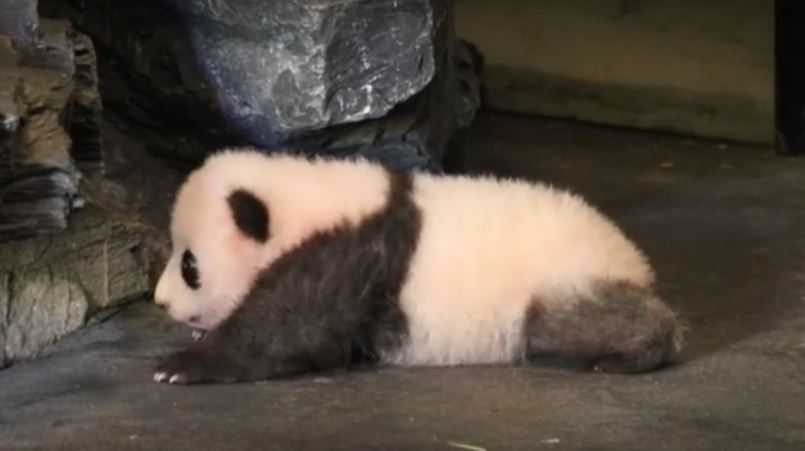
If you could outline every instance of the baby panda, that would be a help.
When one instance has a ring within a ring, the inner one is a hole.
[[[177,195],[171,219],[172,254],[155,290],[155,302],[173,318],[205,333],[185,350],[170,355],[157,366],[155,381],[179,384],[244,382],[281,378],[361,364],[413,366],[561,362],[582,370],[625,373],[647,372],[671,360],[680,351],[684,327],[674,312],[653,292],[654,272],[646,258],[612,222],[576,195],[541,184],[483,176],[450,176],[416,172],[394,173],[369,160],[307,157],[245,149],[225,149],[214,154],[187,178]]]

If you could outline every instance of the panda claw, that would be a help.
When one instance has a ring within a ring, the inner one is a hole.
[[[193,330],[191,334],[192,338],[194,341],[198,341],[204,337],[205,336],[205,332],[202,330]]]
[[[178,384],[184,384],[186,381],[186,377],[181,374],[174,374],[170,375],[166,372],[158,372],[154,374],[154,381],[158,383],[164,383],[166,382],[173,385]]]
[[[156,372],[153,378],[155,382],[160,383],[164,382],[168,377],[168,374],[165,372]]]

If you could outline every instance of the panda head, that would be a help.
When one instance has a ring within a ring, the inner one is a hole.
[[[230,148],[214,153],[187,178],[177,194],[171,218],[172,253],[155,289],[155,302],[166,310],[172,318],[197,329],[211,330],[228,317],[246,296],[260,272],[319,231],[329,230],[347,223],[356,225],[388,203],[389,176],[380,166],[361,161],[311,159],[283,152],[265,153],[256,149]]]
[[[171,224],[172,253],[158,282],[154,294],[155,302],[175,320],[198,329],[210,330],[231,314],[248,291],[256,275],[265,263],[265,252],[270,236],[269,208],[255,192],[238,186],[219,172],[200,170],[189,177],[178,193],[174,206]]]

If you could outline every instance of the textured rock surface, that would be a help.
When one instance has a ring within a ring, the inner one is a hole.
[[[4,34],[21,39],[33,39],[37,30],[39,22],[39,18],[37,12],[37,0],[3,0],[0,4],[0,34]]]
[[[2,59],[8,61],[10,56],[14,56],[13,65],[0,65],[0,98],[5,99],[0,106],[5,109],[0,114],[5,118],[3,125],[3,142],[0,155],[0,222],[0,242],[41,233],[51,233],[65,228],[73,197],[77,194],[77,174],[73,169],[69,153],[70,139],[63,127],[63,120],[73,87],[71,76],[56,69],[21,67],[16,64],[20,56],[10,39],[0,36],[0,52],[6,56]]]
[[[104,173],[95,173],[81,180],[80,194],[88,205],[72,216],[68,227],[59,233],[0,243],[0,367],[36,356],[48,344],[114,311],[122,304],[148,295],[162,266],[168,245],[166,233],[170,202],[182,175],[166,168],[143,148],[114,127],[107,126],[102,129],[105,140],[112,141],[105,152]],[[143,174],[149,175],[148,183],[143,183]]]
[[[242,122],[258,141],[271,140],[262,133],[270,132],[285,135],[383,116],[392,108],[422,90],[432,80],[437,68],[436,58],[442,50],[436,47],[446,44],[433,39],[446,19],[445,1],[409,0],[343,1],[321,0],[305,2],[283,1],[230,1],[170,0],[182,21],[192,24],[186,31],[193,49],[199,54],[200,73],[221,95],[221,106],[227,116]],[[258,122],[271,123],[271,129],[265,130]]]
[[[153,246],[154,240],[146,228],[111,215],[105,211],[90,207],[76,214],[66,230],[54,236],[42,236],[26,240],[13,241],[0,246],[0,314],[0,365],[35,356],[40,349],[82,326],[95,314],[105,309],[146,295],[150,289],[151,266],[157,254]]]
[[[467,55],[453,33],[452,0],[317,0],[312,2],[235,0],[146,0],[135,2],[42,0],[42,7],[46,14],[68,17],[89,33],[111,58],[108,74],[117,73],[120,83],[105,83],[104,102],[151,126],[158,137],[157,151],[182,158],[198,158],[212,147],[242,142],[264,147],[293,143],[308,150],[336,154],[365,153],[396,167],[439,166],[454,134],[468,125],[478,107],[476,82],[469,82],[480,70],[479,61]]]
[[[90,171],[101,168],[101,153],[98,124],[101,108],[97,87],[93,47],[86,37],[73,31],[68,22],[42,20],[37,39],[29,40],[0,35],[0,242],[59,231],[66,227],[69,215],[75,204],[80,174],[76,168]]]

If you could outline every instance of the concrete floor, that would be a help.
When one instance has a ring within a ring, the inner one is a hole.
[[[521,367],[481,367],[446,369],[394,369],[321,375],[277,382],[220,386],[175,387],[151,382],[156,357],[190,337],[185,329],[169,323],[147,303],[134,304],[112,319],[60,342],[47,357],[0,372],[0,449],[120,450],[125,449],[186,450],[398,450],[790,450],[805,450],[805,172],[805,160],[779,158],[765,150],[527,118],[485,114],[480,118],[470,158],[472,167],[543,179],[578,190],[611,214],[648,253],[659,271],[661,293],[682,312],[693,328],[688,349],[679,365],[641,376],[613,376]]]

